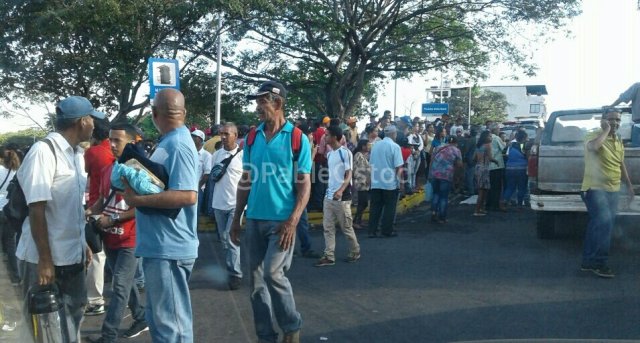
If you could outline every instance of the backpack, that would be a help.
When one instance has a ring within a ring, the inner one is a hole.
[[[24,193],[18,181],[18,174],[17,172],[7,187],[7,203],[3,208],[3,212],[8,220],[23,223],[28,216],[29,210]],[[43,140],[50,148],[54,156],[56,163],[56,170],[57,168],[57,157],[51,141],[45,138]]]
[[[291,144],[293,155],[292,161],[296,162],[298,161],[301,145],[302,130],[294,126],[291,137]],[[250,159],[250,147],[254,144],[257,133],[256,128],[251,128],[247,135],[246,142],[247,151]]]

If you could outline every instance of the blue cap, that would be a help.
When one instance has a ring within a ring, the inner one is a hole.
[[[96,111],[93,107],[89,100],[83,97],[77,96],[70,96],[63,100],[58,103],[56,107],[56,113],[58,118],[71,119],[84,117],[90,115],[98,119],[105,119],[105,114],[101,112]]]
[[[412,121],[410,117],[408,116],[404,116],[400,118],[401,121],[410,126],[412,125]]]

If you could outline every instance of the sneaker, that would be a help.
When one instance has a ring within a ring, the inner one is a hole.
[[[93,305],[89,304],[85,310],[84,314],[88,316],[93,316],[100,315],[105,313],[104,305]]]
[[[88,336],[90,337],[86,337],[86,341],[90,343],[104,343],[105,341],[103,337],[101,336]]]
[[[242,278],[234,276],[230,276],[229,279],[228,286],[230,290],[238,290],[241,286]]]
[[[611,269],[607,266],[599,266],[601,267],[594,268],[592,271],[594,274],[600,277],[605,278],[613,278],[616,276],[615,275]]]
[[[329,257],[323,256],[315,265],[316,267],[329,266],[335,265],[335,261],[328,258]]]
[[[131,338],[136,337],[141,334],[141,333],[149,330],[148,324],[143,320],[139,320],[141,321],[134,322],[130,328],[126,330],[124,334],[123,333],[123,337],[127,338]]]
[[[352,263],[357,262],[361,257],[360,251],[356,253],[350,253],[346,259],[345,258],[345,262]]]
[[[298,331],[291,332],[284,335],[282,342],[285,343],[300,343],[300,330],[296,330]]]
[[[582,264],[580,268],[581,271],[586,272],[591,272],[595,271],[596,267],[594,267],[590,265]]]

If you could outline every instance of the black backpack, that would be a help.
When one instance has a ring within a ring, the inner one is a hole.
[[[29,210],[24,193],[19,183],[18,178],[16,173],[7,187],[7,203],[3,208],[3,212],[8,220],[16,222],[23,223],[29,214]],[[49,147],[54,155],[56,162],[56,169],[57,167],[57,157],[53,146],[50,140],[45,138],[43,140]]]

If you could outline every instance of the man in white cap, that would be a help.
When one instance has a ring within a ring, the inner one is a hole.
[[[203,200],[204,198],[204,188],[207,183],[210,172],[213,166],[212,154],[203,148],[205,140],[205,135],[203,131],[196,129],[190,133],[196,147],[199,157],[198,173],[199,181],[198,190],[199,188],[198,197],[198,204],[199,212],[205,214],[207,210]]]
[[[95,111],[91,103],[85,97],[71,96],[59,102],[56,107],[55,132],[50,133],[43,141],[35,143],[26,156],[17,174],[29,208],[29,214],[22,226],[22,233],[16,252],[17,257],[24,262],[22,269],[24,291],[25,295],[31,286],[57,284],[66,313],[68,333],[71,342],[80,342],[80,325],[87,299],[85,279],[85,268],[90,263],[92,254],[86,243],[84,234],[85,220],[83,204],[87,179],[84,169],[83,149],[77,145],[90,140],[94,127],[94,118],[101,119],[105,118],[104,113]]]

